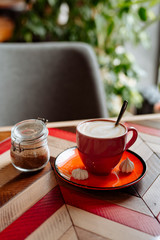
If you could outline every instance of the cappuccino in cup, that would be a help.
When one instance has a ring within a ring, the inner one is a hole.
[[[81,133],[91,137],[100,138],[114,138],[120,136],[124,134],[126,130],[122,125],[115,126],[115,124],[114,122],[104,121],[90,121],[92,122],[87,122],[83,124],[81,124],[78,128],[78,129]]]
[[[136,141],[138,134],[136,129],[132,127],[127,127],[120,122],[115,128],[115,121],[107,119],[93,119],[91,120],[87,120],[81,123],[77,126],[76,133],[76,140],[79,154],[83,163],[88,171],[94,174],[99,175],[105,175],[109,174],[112,170],[119,162],[122,156],[123,152],[129,148]],[[132,132],[132,136],[128,142],[127,138],[128,132]]]

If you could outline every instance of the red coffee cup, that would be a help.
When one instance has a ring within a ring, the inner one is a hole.
[[[138,135],[138,133],[136,129],[132,127],[127,127],[123,124],[119,122],[119,128],[121,128],[122,132],[123,133],[118,136],[103,137],[99,136],[90,136],[85,132],[81,130],[81,129],[86,126],[83,125],[86,124],[90,125],[90,123],[95,124],[99,124],[96,122],[100,121],[103,124],[113,124],[114,126],[115,121],[110,120],[106,119],[94,119],[90,120],[84,121],[79,124],[78,125],[76,129],[76,137],[77,145],[79,152],[81,158],[88,171],[94,173],[92,174],[101,175],[105,175],[109,174],[112,170],[119,162],[122,156],[123,152],[133,145],[133,144],[136,140]],[[130,140],[127,142],[127,136],[129,132],[132,132],[132,136]]]

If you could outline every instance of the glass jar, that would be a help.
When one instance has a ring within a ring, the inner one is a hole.
[[[11,147],[10,151],[11,161],[14,167],[22,171],[29,172],[36,171],[41,169],[46,165],[49,160],[50,156],[47,139],[48,134],[48,130],[45,124],[45,121],[34,119],[30,119],[18,123],[12,128],[11,133]]]

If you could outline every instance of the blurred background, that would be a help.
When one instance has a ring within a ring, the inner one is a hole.
[[[128,101],[128,114],[143,114],[147,113],[160,112],[160,34],[160,0],[68,0],[64,1],[60,0],[0,0],[0,40],[1,44],[8,42],[38,42],[59,41],[86,42],[92,46],[96,54],[106,94],[107,107],[110,116],[116,116],[124,99]]]

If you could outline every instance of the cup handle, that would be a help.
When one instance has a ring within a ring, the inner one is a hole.
[[[132,131],[133,134],[131,138],[127,144],[126,145],[125,150],[126,150],[133,145],[136,140],[138,136],[138,134],[137,130],[133,127],[129,127],[128,130],[128,132]]]

